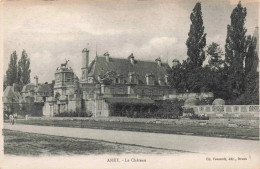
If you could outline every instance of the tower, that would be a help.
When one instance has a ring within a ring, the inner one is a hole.
[[[87,82],[88,78],[88,72],[89,56],[89,50],[86,48],[85,47],[82,51],[82,66],[81,70],[82,70],[81,82]]]

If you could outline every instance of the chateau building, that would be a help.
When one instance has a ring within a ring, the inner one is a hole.
[[[107,116],[111,116],[111,107],[119,106],[125,104],[133,104],[137,108],[133,111],[143,111],[146,106],[146,111],[150,111],[150,109],[157,101],[164,100],[185,100],[192,98],[203,100],[209,105],[214,97],[212,93],[176,93],[175,89],[171,88],[169,84],[167,72],[170,68],[168,64],[163,63],[159,57],[154,61],[149,61],[139,60],[132,54],[124,58],[118,58],[110,56],[108,52],[101,56],[97,55],[93,61],[89,64],[89,49],[82,49],[81,72],[80,79],[76,76],[72,68],[68,66],[68,60],[54,71],[55,79],[52,84],[38,84],[38,76],[35,77],[35,84],[31,83],[24,86],[20,92],[18,85],[7,86],[3,94],[4,111],[8,113],[18,112],[33,115],[56,116],[68,113],[74,113],[88,116],[92,115],[94,117]],[[259,43],[258,26],[252,36],[257,40],[256,54],[259,55]],[[259,71],[259,60],[258,56],[254,62],[253,67]],[[173,59],[173,66],[179,65],[179,60]]]
[[[43,108],[43,114],[46,116],[53,116],[56,114],[67,112],[78,112],[91,114],[95,117],[102,116],[109,116],[109,104],[121,103],[148,104],[154,104],[154,100],[162,100],[164,95],[174,94],[175,90],[169,87],[167,69],[170,68],[168,64],[162,62],[160,58],[158,58],[154,61],[136,60],[133,54],[132,54],[126,58],[121,58],[111,57],[108,52],[101,56],[96,56],[94,60],[89,64],[89,50],[85,48],[82,52],[82,71],[80,80],[75,74],[72,69],[67,66],[67,62],[56,69],[55,75],[54,96],[52,97],[48,97]]]

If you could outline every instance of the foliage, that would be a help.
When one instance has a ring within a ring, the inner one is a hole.
[[[86,112],[80,111],[76,111],[70,110],[69,112],[65,112],[67,111],[57,114],[55,114],[55,117],[91,117],[93,115],[92,112],[88,111]]]
[[[195,114],[194,110],[192,109],[194,108],[187,108],[189,109],[185,109],[184,108],[183,113],[185,113],[185,117],[187,117],[191,119],[202,120],[209,120],[209,117],[208,116]]]
[[[177,91],[182,93],[185,92],[206,92],[210,91],[209,84],[213,81],[209,80],[212,78],[209,67],[194,67],[190,65],[187,61],[183,61],[183,63],[176,66],[171,69],[169,76],[169,81],[171,86],[177,89]]]
[[[193,63],[197,63],[201,62],[201,58],[195,57],[196,51],[191,52],[193,48],[187,45],[188,47],[188,59],[183,61],[183,63],[173,67],[169,72],[169,81],[171,86],[177,89],[177,91],[181,93],[188,92],[213,92],[216,99],[217,98],[221,98],[225,100],[227,104],[257,104],[259,101],[259,90],[258,83],[259,79],[257,70],[258,64],[258,55],[256,52],[256,46],[257,42],[256,39],[250,36],[246,39],[246,28],[244,27],[247,11],[242,6],[240,1],[232,12],[231,17],[231,23],[227,28],[227,35],[225,49],[225,58],[223,61],[222,58],[223,52],[218,44],[214,42],[209,45],[206,52],[209,58],[208,64],[201,68],[198,63],[196,67]],[[195,40],[195,37],[191,38],[194,32],[191,28],[187,42],[193,44],[197,44],[196,48],[199,49],[199,46]],[[191,15],[194,20],[195,13],[200,9],[200,5],[196,4],[195,9]],[[198,37],[203,34],[199,33]],[[189,54],[190,52],[194,54]]]
[[[156,112],[157,117],[165,119],[170,119],[179,118],[177,117],[182,116],[183,110],[182,111],[183,101],[176,101],[178,100],[172,101],[168,101],[164,100],[166,101],[161,101],[157,103],[158,105],[158,110]]]
[[[30,71],[31,73],[30,66],[30,60],[25,50],[23,50],[22,53],[21,59],[20,59],[17,64],[17,55],[15,50],[11,55],[9,64],[4,81],[4,90],[7,86],[11,86],[15,83],[19,86],[18,89],[19,93],[22,89],[23,85],[30,83]]]
[[[31,74],[30,65],[30,59],[29,59],[27,54],[25,50],[23,50],[22,53],[21,59],[19,60],[18,65],[18,77],[20,80],[20,82],[24,85],[25,85],[29,83],[30,83],[30,72]]]
[[[12,83],[16,83],[20,81],[17,78],[17,73],[18,75],[17,68],[18,68],[17,63],[17,55],[15,50],[11,55],[9,64],[8,68],[6,72],[6,86],[10,86],[14,84]]]
[[[246,18],[247,13],[246,8],[242,7],[241,3],[240,1],[234,10],[233,10],[230,19],[231,17],[231,24],[227,26],[227,35],[225,49],[225,61],[229,71],[228,72],[229,76],[228,85],[230,90],[229,93],[232,94],[232,97],[237,97],[243,93],[244,91],[244,72],[243,65],[244,59],[246,55],[247,49],[247,42],[246,37],[245,35],[247,30],[244,26]]]
[[[185,92],[186,90],[186,75],[187,75],[186,73],[184,64],[178,64],[177,66],[173,67],[172,68],[172,69],[168,71],[169,77],[169,81],[170,85],[176,89],[177,89],[178,92]]]
[[[109,104],[110,116],[119,116],[123,117],[125,116],[131,118],[155,118],[170,119],[177,118],[182,115],[182,108],[183,102],[173,101],[161,101],[152,105],[150,104],[141,104],[123,103]]]
[[[254,71],[252,72],[257,72],[258,62],[258,56],[256,51],[257,45],[257,39],[250,36],[248,38],[248,50],[246,54],[245,63],[245,73],[246,77],[249,73],[249,72]]]
[[[245,97],[243,105],[244,104],[250,104],[259,105],[259,72],[254,71],[250,71],[246,77],[245,81],[246,81],[245,87],[245,91],[244,95]]]
[[[188,60],[189,64],[190,64],[194,67],[201,67],[205,59],[205,54],[204,50],[203,50],[206,45],[206,35],[204,32],[203,20],[202,15],[201,8],[201,4],[199,1],[195,6],[190,16],[190,19],[192,23],[190,26],[190,30],[188,36],[189,36],[186,42],[186,43],[188,50],[187,49]]]
[[[223,52],[220,47],[218,43],[213,42],[207,47],[207,51],[206,51],[208,56],[210,57],[208,62],[208,66],[209,66],[211,70],[216,71],[220,70],[223,67],[224,63],[224,62],[221,57],[222,57],[223,53]]]

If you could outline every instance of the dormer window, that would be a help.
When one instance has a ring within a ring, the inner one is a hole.
[[[138,84],[144,84],[142,80],[138,80]]]
[[[149,85],[154,85],[154,75],[150,73],[151,74],[146,74],[146,84]]]

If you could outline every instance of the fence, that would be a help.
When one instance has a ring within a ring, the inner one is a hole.
[[[202,105],[198,106],[183,106],[184,109],[191,108],[194,110],[195,114],[201,115],[205,115],[210,117],[229,118],[259,118],[259,114],[260,110],[259,111],[260,106],[258,105]]]

